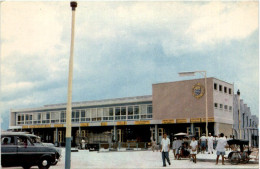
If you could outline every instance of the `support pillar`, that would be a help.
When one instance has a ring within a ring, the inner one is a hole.
[[[157,145],[158,143],[158,126],[159,125],[155,124],[155,139]]]
[[[190,127],[191,135],[194,135],[194,123],[191,123]]]
[[[117,127],[115,125],[113,131],[115,132],[113,134],[115,135],[113,137],[115,138],[113,138],[115,142],[116,140],[117,142]]]
[[[81,127],[79,125],[79,137],[83,136],[81,134]]]
[[[58,146],[58,128],[56,128],[56,133],[55,146]]]
[[[219,131],[219,123],[215,122],[214,125],[214,134],[218,136],[220,134]]]

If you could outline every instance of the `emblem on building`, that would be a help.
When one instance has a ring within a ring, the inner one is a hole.
[[[199,83],[198,83],[194,85],[192,89],[192,92],[193,96],[197,98],[198,99],[202,97],[204,95],[205,91],[205,87]]]

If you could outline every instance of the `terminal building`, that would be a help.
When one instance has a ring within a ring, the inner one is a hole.
[[[234,93],[234,85],[224,81],[214,78],[207,78],[207,86],[205,86],[205,79],[198,79],[152,84],[152,95],[111,99],[94,101],[72,102],[72,144],[77,145],[82,137],[86,138],[87,143],[107,143],[116,142],[125,143],[134,142],[141,143],[150,142],[153,138],[158,144],[162,138],[163,133],[166,132],[172,140],[175,133],[183,132],[195,135],[199,137],[206,132],[206,96],[207,98],[208,131],[214,135],[218,135],[219,133],[223,133],[228,136],[233,134],[234,130],[234,124],[233,107],[235,98]],[[66,103],[58,104],[46,105],[42,107],[21,109],[11,109],[10,116],[10,129],[28,131],[40,136],[44,142],[58,143],[61,147],[65,145],[66,113]],[[207,89],[207,94],[204,90]]]

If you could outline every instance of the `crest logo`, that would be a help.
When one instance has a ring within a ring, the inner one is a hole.
[[[194,85],[192,89],[192,92],[193,96],[197,98],[198,99],[202,97],[204,95],[205,91],[205,87],[199,83],[198,83]]]

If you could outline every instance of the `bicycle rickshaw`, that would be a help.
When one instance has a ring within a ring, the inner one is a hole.
[[[251,152],[249,149],[249,142],[248,140],[234,139],[230,139],[232,140],[228,140],[227,142],[229,146],[233,151],[228,154],[228,158],[232,164],[236,165],[234,164],[242,163],[244,164],[249,162],[250,158],[249,156]],[[245,147],[247,147],[247,151],[243,151],[245,150]]]

